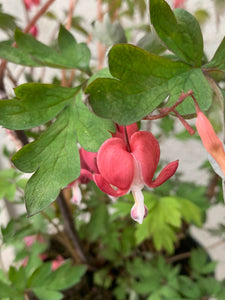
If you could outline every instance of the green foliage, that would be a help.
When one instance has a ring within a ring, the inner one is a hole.
[[[177,239],[176,235],[176,231],[181,227],[182,223],[182,219],[189,223],[193,223],[198,226],[202,225],[201,224],[201,210],[193,203],[186,199],[173,196],[170,196],[158,198],[146,193],[145,196],[145,203],[149,206],[149,210],[148,215],[143,222],[143,224],[138,226],[135,233],[137,241],[137,244],[139,244],[147,238],[153,237],[154,245],[157,251],[164,249],[169,253],[173,253],[174,249],[174,243]]]
[[[11,35],[15,29],[16,25],[16,20],[14,16],[7,14],[2,11],[2,7],[0,4],[0,29],[4,31],[9,35]]]
[[[110,46],[114,44],[122,43],[126,43],[127,41],[123,27],[120,24],[117,20],[113,23],[111,21],[109,15],[105,15],[105,16],[102,23],[97,21],[95,22],[93,30],[94,37],[102,43],[108,46]]]
[[[193,251],[192,250],[190,261],[190,266],[191,266],[193,271],[192,275],[195,277],[197,277],[201,275],[205,275],[212,274],[214,271],[217,264],[215,261],[210,261],[209,257],[205,251],[200,248]]]
[[[82,43],[78,44],[75,39],[70,32],[66,30],[66,29],[61,25],[58,37],[58,50],[53,49],[38,41],[35,38],[28,34],[23,33],[17,29],[15,32],[15,40],[19,48],[18,49],[8,45],[0,43],[0,57],[12,62],[18,64],[37,67],[43,66],[47,66],[55,68],[71,69],[76,68],[90,73],[89,64],[90,56],[90,52],[86,44]]]
[[[21,174],[19,173],[14,169],[8,169],[6,170],[0,170],[0,199],[4,198],[11,202],[15,200],[15,194],[17,189],[23,187],[24,181],[26,181],[26,179],[22,179],[20,178]]]
[[[182,60],[196,67],[200,67],[203,55],[203,40],[201,30],[199,25],[197,21],[191,14],[186,11],[181,9],[177,9],[173,12],[165,0],[150,0],[150,13],[151,21],[156,31],[160,38],[168,48],[173,52]]]
[[[199,104],[203,110],[207,109],[211,103],[211,92],[210,87],[200,69],[193,69],[183,62],[173,61],[166,58],[154,55],[132,45],[116,45],[109,51],[109,67],[111,74],[116,78],[101,78],[97,79],[86,88],[85,93],[89,95],[89,101],[94,111],[100,116],[106,118],[110,118],[120,124],[126,125],[139,120],[150,113],[169,96],[168,106],[174,104],[178,99],[182,91],[187,92],[192,89]],[[195,112],[194,105],[190,100],[186,99],[179,107],[178,111],[182,114],[190,114]],[[202,94],[204,93],[205,97],[203,102]]]
[[[55,117],[67,104],[74,100],[74,98],[79,91],[81,87],[71,88],[67,88],[49,84],[29,83],[21,85],[15,89],[15,94],[18,99],[6,100],[2,100],[0,103],[0,124],[5,127],[11,129],[16,129],[16,130],[32,128],[39,125],[43,124],[49,121]]]

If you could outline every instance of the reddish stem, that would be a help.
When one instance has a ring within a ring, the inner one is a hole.
[[[167,115],[171,112],[173,112],[175,108],[183,102],[188,96],[192,96],[194,91],[190,90],[186,93],[182,93],[177,101],[173,106],[160,109],[160,113],[156,115],[150,115],[142,119],[147,120],[153,120],[165,117]]]
[[[125,141],[128,152],[131,152],[131,149],[128,136],[127,129],[125,125],[124,127],[124,131]]]

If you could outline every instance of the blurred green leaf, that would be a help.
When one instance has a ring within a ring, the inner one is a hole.
[[[16,26],[16,20],[14,16],[4,13],[0,7],[0,29],[1,29],[7,33],[8,34],[10,34],[15,30]]]
[[[0,295],[1,299],[6,297],[10,297],[12,299],[21,299],[20,297],[22,296],[20,292],[16,291],[14,287],[5,283],[1,281],[0,282]]]
[[[0,43],[0,57],[10,62],[12,62],[16,64],[32,67],[38,67],[42,66],[42,64],[32,59],[30,55],[19,48],[15,48],[11,46],[8,42],[3,41],[1,42]]]
[[[105,14],[102,22],[97,21],[94,23],[93,32],[94,37],[96,38],[102,43],[108,46],[110,46],[114,44],[122,43],[126,43],[127,42],[124,30],[118,20],[111,22],[111,20],[108,14]]]
[[[15,50],[16,49],[12,47],[4,46],[2,52],[0,49],[0,57],[14,63],[31,66],[47,66],[55,68],[72,69],[79,69],[83,71],[90,72],[89,66],[90,56],[90,52],[86,44],[82,43],[77,43],[75,39],[70,32],[66,30],[62,25],[59,32],[58,41],[59,51],[57,51],[36,40],[32,35],[23,33],[16,28],[15,35],[15,40],[19,48]]]
[[[190,261],[190,265],[193,271],[193,275],[196,276],[201,275],[205,275],[212,274],[214,271],[217,264],[217,262],[213,261],[210,260],[208,255],[207,254],[202,248],[200,248],[193,250],[191,253]]]
[[[180,198],[179,200],[181,215],[182,213],[182,217],[186,222],[195,224],[196,226],[200,227],[202,224],[202,211],[199,207],[189,200],[184,198]]]
[[[151,31],[151,32],[146,33],[138,42],[137,46],[153,54],[160,54],[166,50],[165,46],[162,44],[158,37],[154,32],[155,31]]]
[[[107,225],[108,215],[107,206],[103,203],[100,202],[94,209],[91,215],[91,217],[90,221],[87,226],[87,231],[90,241],[93,241],[100,237],[103,233],[105,234],[107,229]]]
[[[13,285],[18,291],[23,292],[25,291],[26,285],[26,273],[24,267],[22,266],[18,269],[12,266],[10,266],[8,274],[9,278],[11,281]]]
[[[10,201],[14,201],[15,200],[16,186],[16,182],[18,175],[19,177],[18,171],[17,173],[15,169],[9,169],[5,170],[0,170],[0,199],[6,198],[6,199]]]
[[[78,265],[72,266],[71,261],[66,261],[68,262],[63,263],[60,267],[53,272],[51,274],[46,280],[45,284],[46,289],[55,290],[64,290],[78,283],[86,271],[86,266],[82,265]]]
[[[184,276],[179,276],[179,289],[182,295],[191,299],[199,299],[201,295],[201,293],[200,288],[199,288],[197,283],[192,280],[188,277]]]
[[[34,294],[39,298],[37,299],[46,300],[58,300],[63,299],[63,294],[59,292],[54,290],[46,289],[46,287],[37,287],[39,288],[34,288],[33,290]]]
[[[27,282],[27,287],[30,288],[42,287],[46,284],[45,283],[49,276],[51,276],[52,271],[51,266],[52,268],[52,262],[47,262],[49,263],[44,263],[39,266],[41,267],[39,267],[32,273]]]

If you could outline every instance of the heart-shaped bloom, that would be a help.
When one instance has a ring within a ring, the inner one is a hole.
[[[94,180],[99,188],[104,192],[112,196],[117,197],[124,195],[131,191],[134,197],[135,203],[131,211],[131,217],[137,222],[142,223],[147,213],[147,209],[144,203],[144,198],[142,192],[142,190],[146,184],[150,188],[158,187],[171,177],[175,172],[178,166],[178,161],[171,162],[163,169],[157,178],[153,181],[153,177],[159,162],[160,152],[159,144],[154,136],[150,132],[144,131],[137,131],[137,127],[130,127],[131,130],[127,131],[127,134],[121,130],[120,131],[121,135],[117,134],[103,143],[98,152],[97,159],[97,165],[99,173],[94,175]]]

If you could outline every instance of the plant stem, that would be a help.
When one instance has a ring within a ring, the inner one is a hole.
[[[66,202],[66,200],[62,192],[61,192],[57,199],[57,203],[62,216],[64,221],[65,232],[66,232],[71,241],[73,246],[76,250],[82,263],[89,264],[88,261],[88,259],[85,253],[84,253],[82,245],[74,224],[73,218],[71,214],[70,210]]]
[[[49,7],[55,0],[50,0],[45,3],[45,4],[37,13],[31,20],[28,25],[27,25],[23,31],[24,33],[28,33],[30,29],[34,26],[38,19],[47,11]]]

